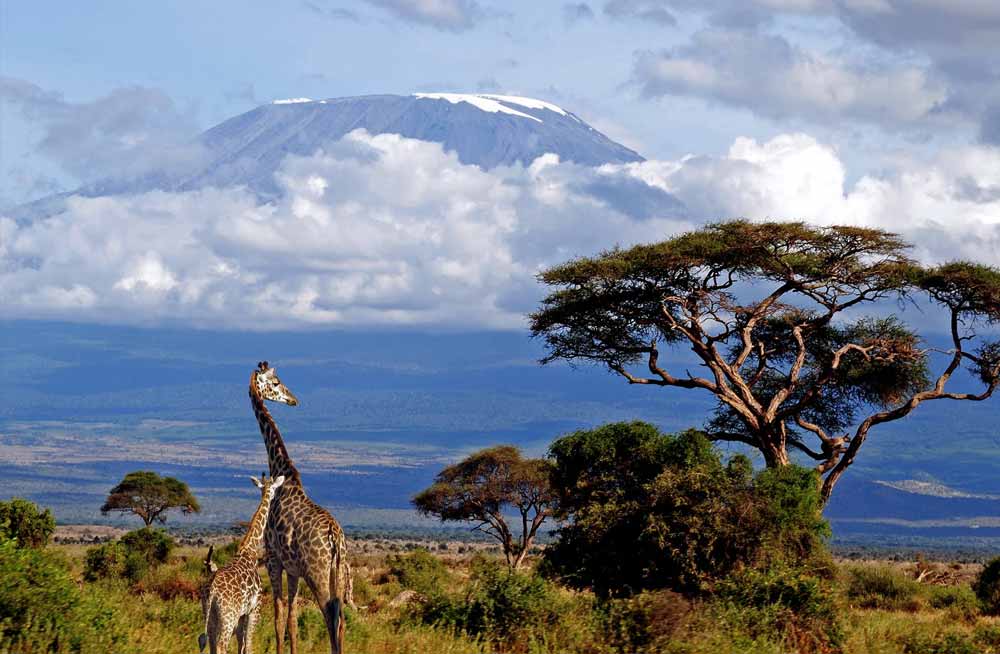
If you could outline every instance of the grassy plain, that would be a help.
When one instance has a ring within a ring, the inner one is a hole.
[[[590,594],[547,584],[544,607],[523,607],[513,626],[496,623],[495,628],[469,634],[455,627],[447,608],[429,612],[422,596],[428,592],[453,598],[452,611],[466,598],[474,598],[475,568],[497,554],[488,547],[465,543],[427,543],[433,570],[418,566],[400,573],[400,568],[415,562],[415,543],[377,539],[351,543],[357,610],[348,614],[347,651],[353,654],[451,654],[504,652],[585,654],[638,652],[683,654],[792,653],[805,650],[868,654],[1000,654],[1000,619],[983,615],[969,587],[979,569],[977,564],[909,562],[839,561],[837,576],[831,586],[843,631],[838,648],[808,650],[809,635],[761,626],[759,613],[719,601],[690,602],[675,596],[655,598],[639,612],[617,610],[616,619]],[[86,544],[51,544],[49,548],[65,561],[84,593],[115,609],[115,624],[122,634],[114,651],[150,654],[189,654],[195,651],[204,622],[198,598],[205,547],[177,547],[169,561],[133,584],[122,580],[82,581]],[[305,589],[298,602],[301,654],[329,652],[321,616]],[[254,645],[255,653],[275,652],[270,594],[266,595]],[[442,616],[436,625],[432,615]]]

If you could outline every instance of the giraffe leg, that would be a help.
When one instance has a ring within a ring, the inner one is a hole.
[[[282,581],[282,575],[283,571],[280,563],[275,560],[275,557],[270,557],[267,562],[267,567],[271,585],[274,610],[274,622],[276,642],[276,654],[283,654],[286,622],[285,602]]]
[[[290,654],[297,654],[298,646],[298,626],[295,605],[296,607],[296,599],[299,587],[299,577],[287,573],[287,598],[288,610],[287,629],[289,637],[290,647]]]
[[[242,615],[238,620],[235,632],[237,642],[238,654],[249,654],[249,650],[247,649],[248,623],[249,615]]]
[[[258,603],[249,613],[241,617],[239,625],[237,626],[238,648],[239,654],[252,654],[252,645],[254,634],[260,613],[260,604]]]
[[[343,589],[338,588],[336,571],[325,583],[321,581],[315,584],[311,584],[311,588],[323,615],[329,637],[332,654],[343,654],[344,627],[344,600],[341,594]]]

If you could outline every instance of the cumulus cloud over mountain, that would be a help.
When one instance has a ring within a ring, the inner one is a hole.
[[[459,328],[518,328],[542,292],[533,277],[541,267],[614,246],[661,239],[706,221],[737,216],[867,225],[899,231],[916,241],[918,257],[933,262],[965,255],[1000,265],[997,219],[1000,214],[1000,151],[986,147],[959,147],[926,161],[899,161],[891,172],[846,184],[845,167],[835,150],[804,134],[783,134],[763,143],[740,137],[724,155],[587,167],[544,155],[530,164],[485,169],[464,164],[438,144],[392,135],[356,131],[312,156],[288,156],[275,176],[283,194],[267,203],[242,187],[93,198],[71,197],[62,213],[28,223],[0,217],[0,298],[8,318],[54,318],[105,322],[175,324],[246,329],[301,328],[324,325],[429,325]]]

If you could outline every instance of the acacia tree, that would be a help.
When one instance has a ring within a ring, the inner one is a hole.
[[[165,524],[167,510],[178,508],[185,514],[200,512],[200,506],[186,484],[175,478],[163,477],[152,471],[135,471],[127,474],[119,484],[112,488],[101,510],[102,515],[114,511],[125,513],[133,513],[141,518],[148,528],[154,520]]]
[[[990,397],[1000,381],[1000,344],[977,335],[975,327],[1000,321],[1000,270],[964,261],[924,268],[907,256],[909,246],[895,234],[858,227],[814,227],[801,223],[754,223],[741,220],[714,224],[659,243],[609,251],[556,266],[540,274],[540,281],[555,288],[531,317],[533,335],[543,338],[549,351],[542,363],[560,360],[598,362],[633,384],[703,390],[715,395],[719,405],[705,430],[712,440],[742,442],[760,451],[769,468],[788,464],[791,447],[816,460],[825,503],[844,471],[852,464],[873,427],[905,417],[923,403],[940,399],[980,401]],[[864,307],[886,300],[913,301],[922,295],[948,318],[950,347],[940,350],[928,346],[899,317],[857,316]],[[661,347],[688,347],[695,355],[701,374],[678,370],[661,362]],[[982,386],[978,392],[955,392],[947,384],[964,364]],[[643,363],[648,373],[636,370]]]
[[[554,499],[549,483],[549,463],[543,459],[524,459],[517,447],[510,446],[497,446],[476,452],[458,463],[445,468],[436,476],[435,483],[414,497],[413,502],[420,513],[437,517],[444,521],[474,521],[479,524],[474,528],[489,535],[500,543],[508,565],[513,569],[519,568],[532,544],[539,528],[551,513]],[[515,536],[503,513],[512,509],[519,513],[521,524],[520,534]]]

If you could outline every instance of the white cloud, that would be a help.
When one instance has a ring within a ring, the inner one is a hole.
[[[836,151],[805,134],[783,134],[763,143],[739,137],[724,157],[689,157],[680,162],[645,162],[627,165],[632,174],[673,194],[687,205],[693,216],[701,220],[739,216],[754,219],[801,220],[818,224],[850,224],[874,227],[900,233],[915,244],[914,255],[928,263],[939,263],[958,258],[969,258],[1000,267],[1000,147],[965,146],[942,151],[930,160],[899,160],[886,175],[866,175],[849,188],[846,184],[845,168]]]
[[[0,219],[0,298],[8,317],[63,317],[76,320],[171,323],[253,329],[298,328],[314,325],[418,324],[494,327],[519,327],[539,294],[532,275],[541,267],[619,241],[629,243],[678,230],[684,225],[668,215],[633,218],[578,185],[599,175],[595,170],[562,163],[549,154],[527,169],[519,166],[487,172],[461,163],[439,145],[395,136],[354,132],[325,153],[287,159],[277,178],[285,196],[273,204],[260,204],[242,189],[210,189],[187,193],[153,192],[129,197],[71,198],[66,213],[20,227],[11,219]]]
[[[698,32],[689,44],[668,50],[639,52],[635,62],[634,77],[644,96],[695,95],[733,106],[749,108],[757,114],[773,118],[800,117],[826,122],[848,118],[895,128],[931,120],[948,98],[948,89],[919,67],[906,65],[891,66],[853,65],[837,58],[797,47],[782,36],[737,30],[710,29]]]
[[[427,25],[438,29],[457,32],[468,30],[485,16],[485,12],[476,0],[366,0],[371,4],[378,6],[392,13],[402,20]]]
[[[957,147],[928,160],[900,160],[890,174],[865,176],[848,188],[844,166],[836,150],[804,134],[785,134],[764,142],[740,137],[725,154],[589,168],[559,161],[553,154],[539,158],[530,166],[486,170],[464,165],[438,145],[394,136],[355,132],[323,153],[287,159],[278,177],[284,198],[264,205],[242,189],[210,189],[187,193],[154,192],[130,197],[71,198],[64,213],[27,225],[0,217],[0,299],[7,318],[55,318],[82,321],[171,324],[246,329],[307,328],[311,326],[427,325],[457,328],[520,328],[543,292],[533,278],[540,268],[610,247],[659,240],[706,221],[737,217],[804,220],[812,223],[869,225],[900,232],[917,243],[916,254],[925,261],[942,261],[962,256],[1000,265],[1000,150],[986,147]]]

